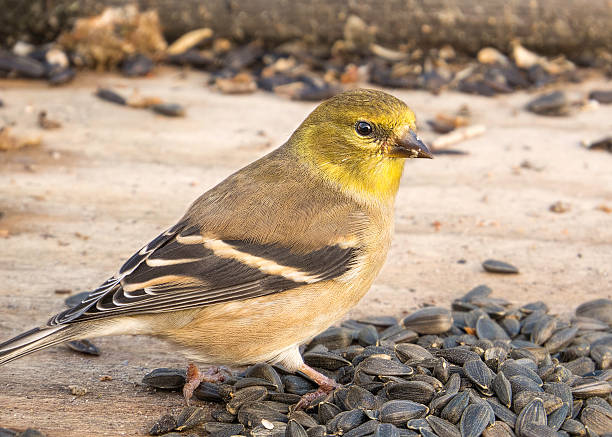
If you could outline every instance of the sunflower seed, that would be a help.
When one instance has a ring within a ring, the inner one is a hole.
[[[612,326],[612,300],[603,298],[586,302],[580,305],[575,312],[577,316],[588,317],[593,318]]]
[[[582,399],[595,396],[599,396],[604,397],[608,395],[612,392],[612,383],[605,381],[593,381],[591,382],[585,382],[571,388],[573,396],[577,398]]]
[[[509,424],[514,429],[517,416],[513,411],[497,402],[495,399],[489,398],[487,401],[492,409],[496,417],[501,421]]]
[[[312,347],[319,344],[326,346],[329,350],[337,349],[349,346],[353,340],[353,336],[352,331],[344,328],[332,327],[313,338],[309,345]]]
[[[487,426],[491,425],[494,421],[493,411],[491,409],[487,404],[478,403],[476,404],[471,404],[466,407],[461,417],[459,425],[460,432],[462,437],[477,437],[481,435]]]
[[[288,421],[285,431],[285,437],[307,437],[307,435],[306,431],[302,425],[296,421],[292,419]]]
[[[443,349],[435,351],[435,355],[443,358],[451,363],[459,365],[464,365],[467,361],[476,360],[481,360],[478,354],[468,349],[461,347],[455,347],[448,349]]]
[[[305,362],[309,365],[313,367],[321,368],[329,370],[337,370],[344,366],[348,366],[352,365],[351,362],[334,353],[330,352],[306,352],[303,357]]]
[[[563,400],[559,397],[549,393],[544,392],[522,391],[514,395],[513,404],[513,410],[518,414],[527,405],[536,398],[539,398],[542,402],[547,415],[563,406]]]
[[[586,429],[582,423],[576,420],[571,419],[567,418],[564,422],[561,427],[561,429],[567,432],[572,435],[582,436],[586,436]]]
[[[429,408],[425,405],[410,401],[404,400],[392,400],[385,403],[381,406],[379,420],[385,423],[391,423],[395,425],[399,425],[411,419],[425,416],[429,412]]]
[[[249,377],[258,378],[264,379],[275,386],[277,391],[282,393],[284,389],[283,383],[280,376],[276,370],[270,365],[266,363],[260,363],[249,367],[245,372],[245,377]]]
[[[394,349],[398,359],[404,363],[408,361],[419,361],[427,359],[432,359],[433,355],[429,351],[422,347],[416,344],[406,343],[403,343],[395,345]]]
[[[441,412],[440,417],[454,424],[458,423],[463,413],[469,402],[469,396],[468,392],[464,391],[456,394],[451,398]]]
[[[343,434],[355,428],[363,423],[367,419],[363,411],[359,409],[353,409],[353,410],[342,412],[337,415],[329,421],[327,423],[327,427],[330,432],[334,433]]]
[[[325,401],[318,404],[318,415],[319,423],[325,424],[333,418],[342,412],[341,408],[334,404]]]
[[[582,410],[580,417],[581,421],[587,430],[599,434],[609,433],[612,429],[612,412],[598,406],[585,406]]]
[[[523,437],[525,428],[535,425],[547,425],[547,418],[543,403],[541,399],[535,398],[521,410],[516,420],[515,431],[518,437]]]
[[[548,351],[552,353],[557,352],[564,347],[571,343],[578,331],[576,327],[572,327],[557,331],[546,341],[544,345]]]
[[[499,400],[501,404],[509,408],[512,404],[512,389],[510,383],[506,377],[503,372],[499,372],[495,377],[492,382],[492,387]]]
[[[474,359],[464,363],[463,368],[465,374],[470,381],[472,381],[483,394],[490,395],[492,394],[491,385],[493,378],[493,374],[483,361],[479,359]]]
[[[441,437],[461,437],[461,434],[458,429],[455,425],[445,420],[435,416],[428,416],[426,419],[435,434]]]
[[[400,432],[398,428],[394,425],[390,423],[380,423],[375,427],[374,437],[400,437]]]
[[[483,268],[488,272],[495,273],[511,274],[515,274],[519,273],[518,268],[508,263],[501,261],[491,259],[487,259],[482,264]]]
[[[401,399],[408,400],[424,404],[428,404],[432,399],[435,393],[435,389],[429,384],[425,382],[412,380],[411,381],[396,383],[392,383],[385,386],[384,393],[387,398],[391,400]]]
[[[448,331],[452,325],[452,315],[448,309],[436,307],[428,307],[416,311],[403,319],[402,322],[403,326],[420,334],[440,334]]]
[[[358,334],[358,341],[360,345],[365,346],[373,345],[377,345],[379,339],[378,332],[375,326],[371,325],[367,325],[361,329]]]
[[[526,377],[532,380],[540,387],[543,383],[540,377],[534,371],[527,367],[518,363],[514,360],[509,359],[504,362],[500,367],[500,371],[504,373],[504,374],[508,379],[514,376],[521,375]]]
[[[363,409],[375,409],[377,403],[374,395],[369,391],[365,389],[358,386],[350,386],[347,391],[346,396],[343,401],[347,408],[350,409],[362,408]]]
[[[317,426],[309,428],[307,431],[308,437],[323,437],[327,434],[327,430],[326,426],[322,425],[317,425]]]
[[[356,371],[361,371],[374,376],[411,376],[414,372],[413,368],[405,365],[399,362],[381,358],[373,357],[368,357],[357,366]]]
[[[317,388],[313,383],[299,376],[295,375],[283,375],[281,378],[285,388],[285,392],[299,395],[303,395],[310,391],[312,391]]]
[[[206,413],[204,409],[200,407],[188,406],[183,409],[179,415],[176,420],[177,424],[175,430],[180,431],[190,429],[204,422],[206,418]]]
[[[479,339],[487,339],[494,340],[499,339],[504,340],[508,340],[510,339],[508,335],[504,329],[491,319],[487,316],[482,316],[477,320],[476,327],[476,333]]]
[[[542,392],[543,390],[540,386],[531,379],[523,375],[516,375],[508,378],[512,389],[513,397],[514,399],[519,393],[523,391]]]
[[[212,417],[218,422],[227,423],[231,423],[235,422],[236,418],[236,415],[231,414],[226,411],[228,410],[216,410],[211,412]]]
[[[185,385],[186,379],[186,371],[181,369],[157,368],[144,376],[142,382],[146,385],[160,389],[175,390],[180,389]]]
[[[70,341],[66,343],[69,348],[75,351],[88,355],[98,356],[100,355],[100,351],[97,346],[96,346],[87,339],[82,339],[80,340],[76,340]]]
[[[482,435],[484,437],[516,437],[510,426],[504,422],[497,421],[485,429]]]
[[[260,423],[263,418],[271,422],[282,422],[286,423],[288,419],[286,415],[279,412],[260,402],[255,402],[247,405],[243,405],[238,412],[237,418],[239,422],[245,426],[252,427]]]
[[[177,425],[177,421],[172,415],[166,414],[159,419],[153,424],[149,430],[149,435],[155,436],[158,435],[165,434],[175,429]]]
[[[239,409],[244,405],[263,400],[267,397],[268,391],[265,387],[259,386],[251,386],[236,391],[233,395],[231,399],[226,405],[226,410],[231,414],[237,414]]]
[[[204,424],[204,428],[211,436],[218,437],[230,437],[234,435],[238,435],[244,432],[244,427],[242,424],[226,423],[219,423],[209,422]]]
[[[555,431],[559,430],[566,419],[569,412],[569,408],[566,404],[562,404],[559,408],[555,410],[548,414],[547,421],[547,425]]]
[[[543,344],[551,337],[557,326],[557,322],[555,318],[549,316],[545,316],[537,322],[535,324],[531,332],[530,338],[532,342],[539,345]]]

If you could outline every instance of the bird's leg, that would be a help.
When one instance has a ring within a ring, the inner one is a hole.
[[[194,363],[189,363],[186,378],[186,382],[183,388],[183,394],[187,405],[189,405],[189,401],[193,395],[193,393],[200,384],[202,382],[209,382],[213,383],[222,382],[226,379],[226,375],[222,373],[220,367],[212,367],[203,373],[202,373]]]
[[[327,395],[340,386],[336,381],[322,374],[305,364],[302,364],[298,370],[302,372],[318,385],[319,387],[316,391],[307,393],[301,397],[295,408],[297,410],[306,408],[311,402],[323,396]]]

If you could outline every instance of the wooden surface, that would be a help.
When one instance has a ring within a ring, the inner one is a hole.
[[[137,3],[141,9],[158,9],[165,35],[172,40],[195,28],[211,27],[218,36],[250,41],[257,38],[271,45],[298,38],[307,42],[329,46],[343,37],[346,20],[351,14],[360,17],[374,32],[379,43],[395,47],[403,43],[413,48],[439,47],[450,43],[455,49],[474,53],[482,47],[491,45],[505,51],[513,39],[518,38],[527,46],[541,53],[580,56],[586,51],[609,50],[612,45],[612,9],[608,0],[490,0],[479,2],[467,0],[364,0],[357,2],[338,0],[253,0],[245,1],[215,0],[138,0],[130,3]],[[69,29],[76,17],[99,14],[105,7],[126,5],[126,0],[0,0],[0,43],[12,44],[18,39],[50,41],[62,30]]]
[[[223,96],[205,87],[205,75],[163,68],[154,78],[129,80],[110,75],[80,74],[72,85],[53,89],[40,82],[0,81],[0,125],[13,124],[14,134],[42,134],[43,146],[0,154],[0,231],[9,235],[0,239],[0,342],[45,321],[62,308],[65,296],[54,291],[68,288],[74,293],[97,286],[139,247],[178,219],[192,200],[225,176],[282,143],[313,107],[312,103],[291,102],[271,94]],[[612,206],[612,153],[587,151],[579,146],[580,139],[593,140],[612,132],[612,106],[602,106],[562,118],[538,117],[521,109],[534,96],[521,93],[491,99],[454,93],[432,96],[426,92],[395,92],[416,111],[424,140],[435,138],[424,122],[439,112],[455,112],[463,103],[471,107],[473,122],[486,125],[486,134],[455,146],[471,153],[465,157],[440,156],[433,160],[415,160],[407,164],[396,206],[396,234],[388,260],[370,293],[351,314],[402,315],[424,303],[449,306],[451,300],[482,282],[491,285],[496,295],[518,303],[544,299],[556,313],[569,313],[582,301],[612,295],[612,215],[596,208],[601,205]],[[31,425],[51,436],[143,435],[159,415],[180,410],[183,402],[177,393],[157,393],[141,385],[142,376],[155,367],[182,367],[187,364],[179,352],[153,338],[124,336],[94,340],[102,351],[101,357],[85,357],[62,347],[51,348],[0,368],[0,426],[23,430]],[[137,87],[143,95],[155,95],[187,106],[186,118],[172,119],[98,100],[93,94],[97,85],[110,86],[128,96]],[[490,257],[512,262],[522,270],[520,275],[504,276],[483,273],[480,263]],[[568,88],[571,99],[578,99],[594,88],[610,87],[610,83],[598,79]],[[43,109],[64,125],[60,130],[42,131],[36,125],[36,114]],[[572,205],[564,215],[549,212],[549,204],[561,200]],[[83,396],[72,396],[68,385],[80,385],[89,391]],[[112,381],[100,381],[101,375],[111,375]],[[527,160],[533,169],[520,167]]]

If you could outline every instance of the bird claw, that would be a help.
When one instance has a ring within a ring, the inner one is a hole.
[[[194,363],[189,363],[186,378],[186,382],[183,388],[183,395],[188,406],[189,402],[192,397],[194,392],[201,383],[204,382],[216,383],[225,381],[228,376],[222,372],[228,369],[216,367],[211,367],[202,373]]]

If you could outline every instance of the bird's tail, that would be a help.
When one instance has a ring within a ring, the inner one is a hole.
[[[5,342],[0,344],[0,365],[4,364],[45,348],[55,345],[74,338],[75,331],[73,325],[60,325],[58,326],[51,326],[32,329],[17,336]]]

